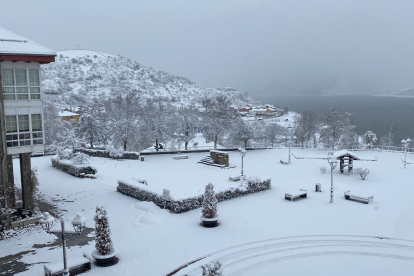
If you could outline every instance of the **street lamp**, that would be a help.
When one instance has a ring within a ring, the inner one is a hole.
[[[242,159],[241,172],[241,178],[244,179],[243,170],[243,160],[244,156],[248,153],[247,152],[245,148],[241,148],[241,147],[238,149],[240,154],[241,154]]]
[[[405,149],[405,155],[403,163],[404,163],[404,168],[406,168],[406,164],[407,164],[406,160],[407,150],[408,146],[411,141],[409,138],[406,140],[403,139],[401,142],[403,145]]]
[[[71,222],[75,230],[65,230],[65,225],[64,218],[60,217],[61,226],[61,230],[50,230],[53,224],[54,218],[46,211],[43,218],[38,221],[41,223],[44,230],[47,230],[48,234],[53,234],[58,237],[62,239],[63,249],[63,259],[64,267],[63,276],[69,276],[69,271],[67,266],[66,247],[66,240],[73,236],[80,235],[85,226],[85,221],[86,221],[85,217],[78,213],[75,217]]]
[[[328,155],[327,159],[329,164],[330,164],[331,168],[331,189],[330,187],[331,194],[330,203],[333,203],[333,190],[334,192],[333,185],[333,171],[336,167],[338,163],[338,160],[332,155]]]

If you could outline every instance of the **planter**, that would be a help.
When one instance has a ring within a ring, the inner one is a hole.
[[[80,178],[85,178],[85,173],[80,173]]]
[[[219,215],[216,214],[213,218],[206,218],[202,216],[200,218],[204,227],[214,227],[218,226],[218,223],[217,223]]]
[[[113,249],[112,251],[105,255],[101,255],[97,250],[92,251],[91,255],[94,259],[95,257],[96,263],[98,266],[102,266],[107,265],[113,263],[115,257],[117,253],[116,249]]]

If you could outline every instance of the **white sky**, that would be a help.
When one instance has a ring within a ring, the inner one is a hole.
[[[306,1],[286,0],[225,0],[196,1],[182,0],[149,1],[133,0],[114,1],[110,0],[2,0],[1,6],[0,25],[55,50],[72,49],[79,45],[83,49],[90,49],[123,56],[155,69],[186,77],[201,85],[208,87],[231,86],[251,94],[270,94],[286,91],[292,93],[358,93],[377,92],[414,85],[414,1],[392,0],[310,0]]]

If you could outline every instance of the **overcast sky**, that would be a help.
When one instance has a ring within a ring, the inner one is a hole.
[[[319,0],[297,1],[258,0],[246,1],[241,0],[197,1],[171,0],[165,1],[149,0],[145,1],[135,0],[66,0],[1,0],[0,26],[20,34],[54,50],[72,49],[79,45],[83,49],[90,49],[112,54],[118,54],[155,69],[186,77],[205,87],[234,87],[253,96],[257,94],[270,94],[282,92],[297,93],[348,93],[353,94],[385,91],[414,85],[414,1],[391,0],[387,1],[375,0]]]

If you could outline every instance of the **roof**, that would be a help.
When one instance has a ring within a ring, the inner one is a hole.
[[[339,150],[341,151],[337,151],[332,154],[337,158],[339,158],[346,155],[352,156],[355,159],[361,159],[360,157],[353,152],[351,152],[347,150]]]
[[[60,117],[73,116],[79,116],[79,114],[68,111],[61,111],[60,113],[59,111],[59,115]]]
[[[49,56],[56,57],[56,52],[35,42],[20,35],[14,33],[4,28],[0,27],[0,55],[18,55],[41,56]]]

